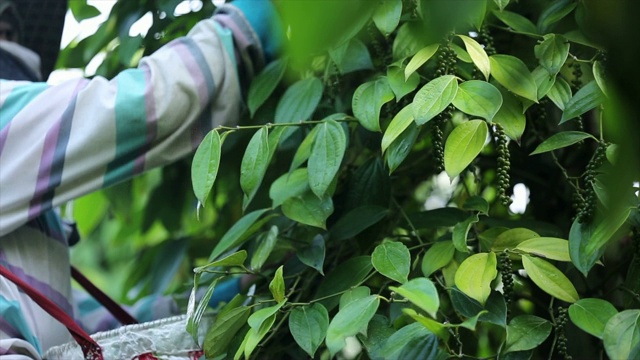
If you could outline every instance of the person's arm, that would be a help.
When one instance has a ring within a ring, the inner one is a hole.
[[[4,235],[46,210],[87,193],[127,179],[151,168],[169,163],[193,151],[207,132],[218,125],[236,124],[241,104],[241,91],[237,68],[241,70],[244,76],[253,76],[264,62],[260,41],[247,20],[236,8],[228,7],[226,12],[196,25],[187,37],[175,40],[141,61],[138,68],[126,70],[111,80],[101,78],[74,80],[55,86],[39,83],[0,81],[0,236]]]

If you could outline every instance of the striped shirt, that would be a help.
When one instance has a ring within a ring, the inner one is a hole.
[[[168,164],[192,152],[210,129],[220,125],[234,125],[237,121],[241,104],[241,88],[260,67],[264,60],[247,55],[260,48],[259,40],[242,15],[232,7],[226,7],[226,11],[198,23],[186,37],[176,39],[142,60],[137,68],[124,71],[111,80],[100,78],[71,80],[55,86],[33,82],[0,80],[0,263],[48,297],[69,314],[74,314],[70,281],[68,244],[64,226],[55,209],[69,200],[128,179],[152,168]],[[36,358],[50,347],[69,341],[70,337],[65,328],[42,310],[5,278],[0,277],[0,356],[23,354]],[[162,317],[175,310],[168,304],[166,310],[151,316]]]

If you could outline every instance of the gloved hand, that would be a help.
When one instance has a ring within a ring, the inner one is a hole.
[[[280,18],[273,3],[269,0],[235,0],[230,4],[240,9],[258,36],[263,48],[265,59],[267,63],[274,59],[282,49],[284,41],[284,34]]]

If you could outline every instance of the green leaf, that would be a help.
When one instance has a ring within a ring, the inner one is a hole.
[[[435,242],[427,251],[423,257],[421,265],[421,269],[424,276],[427,277],[450,263],[453,258],[455,251],[452,241]]]
[[[212,295],[219,278],[216,278],[208,287],[205,293],[200,300],[197,306],[195,306],[195,296],[197,288],[195,285],[193,288],[189,298],[187,310],[187,323],[186,330],[191,335],[194,340],[198,341],[199,326],[203,315],[208,306],[208,303]],[[197,285],[199,275],[197,273],[194,279],[194,284]]]
[[[318,198],[314,193],[308,191],[300,195],[286,199],[282,204],[282,210],[285,216],[300,223],[313,226],[324,229],[326,228],[326,219],[334,212],[333,202],[330,197],[323,199]]]
[[[361,283],[366,277],[372,269],[371,256],[358,256],[341,263],[326,276],[324,280],[319,286],[314,298],[324,298],[321,302],[329,312],[338,304],[339,300],[337,296],[329,296],[349,289]]]
[[[276,318],[276,314],[273,314],[260,323],[260,327],[252,327],[247,333],[243,342],[245,346],[241,346],[239,350],[243,348],[244,355],[246,359],[249,359],[252,353],[260,342],[266,335],[271,329],[274,323]],[[260,310],[252,315],[252,316],[259,312]],[[251,316],[248,321],[251,322]]]
[[[366,286],[359,286],[349,290],[345,292],[340,296],[339,305],[339,309],[343,309],[345,307],[350,303],[356,300],[361,299],[367,297],[371,295],[371,289]]]
[[[484,76],[488,81],[491,71],[489,58],[483,47],[475,40],[467,36],[463,35],[457,35],[464,43],[467,51],[471,59],[476,66],[481,72]]]
[[[423,125],[440,113],[449,105],[456,95],[458,89],[458,85],[456,77],[452,75],[444,75],[431,81],[422,87],[416,94],[412,103],[414,116],[416,124]]]
[[[264,264],[267,260],[274,248],[277,242],[279,230],[277,226],[273,225],[269,230],[269,231],[262,234],[258,237],[257,244],[258,244],[252,256],[250,263],[251,269],[256,270],[260,269]]]
[[[365,44],[361,41],[357,39],[353,39],[345,44],[344,53],[340,60],[341,61],[336,61],[340,73],[345,74],[355,71],[361,70],[372,69],[373,66],[370,54]]]
[[[485,322],[489,322],[505,328],[507,324],[507,309],[504,297],[502,294],[496,291],[492,291],[484,307],[478,302],[465,294],[455,287],[450,290],[452,305],[461,315],[468,318],[472,318],[484,310],[488,311],[478,317],[478,321]]]
[[[281,265],[276,271],[272,280],[269,284],[269,289],[275,301],[279,303],[283,302],[285,299],[285,285],[283,275],[283,266]]]
[[[385,241],[374,249],[372,256],[372,265],[377,271],[388,278],[403,284],[408,281],[408,276],[410,269],[411,257],[408,249],[403,243],[395,241]]]
[[[252,80],[247,97],[247,102],[251,117],[253,117],[258,108],[269,98],[281,80],[285,72],[287,65],[286,59],[277,59],[269,64]]]
[[[598,61],[594,61],[593,66],[593,74],[594,78],[600,89],[603,93],[606,96],[608,92],[607,89],[607,85],[605,79],[605,70],[603,65],[602,62],[597,60]]]
[[[453,244],[457,251],[465,253],[469,253],[469,249],[467,247],[467,237],[468,233],[473,225],[479,221],[478,214],[473,214],[465,220],[455,225],[452,234]]]
[[[420,82],[420,78],[418,74],[413,73],[406,81],[404,77],[404,72],[402,68],[397,66],[390,66],[387,71],[387,76],[389,84],[391,88],[395,95],[396,101],[400,100],[406,95],[412,92],[416,89]]]
[[[438,292],[433,282],[426,278],[415,278],[398,287],[390,286],[389,289],[397,293],[407,299],[412,303],[429,314],[431,316],[435,318],[440,305]]]
[[[330,238],[334,241],[340,241],[352,238],[373,225],[385,218],[389,211],[387,208],[373,205],[366,205],[354,209],[350,211],[336,222],[330,229]]]
[[[430,59],[438,50],[440,45],[437,42],[421,49],[414,55],[406,66],[404,72],[404,76],[406,82],[411,75]]]
[[[207,358],[213,358],[226,353],[230,345],[236,337],[238,332],[245,325],[248,318],[251,313],[251,309],[246,306],[241,306],[219,314],[216,318],[214,323],[209,330],[205,338],[204,346],[203,347]]]
[[[595,108],[603,103],[604,99],[604,95],[595,80],[592,81],[583,86],[566,104],[561,119],[560,124],[577,117]]]
[[[244,193],[243,202],[243,208],[245,210],[255,195],[263,179],[269,164],[269,154],[268,129],[262,126],[253,136],[249,142],[241,162],[240,179],[240,184]]]
[[[510,0],[494,0],[494,2],[498,7],[500,11],[504,10],[504,8],[508,5]]]
[[[71,11],[73,16],[78,23],[84,20],[92,18],[101,15],[100,10],[93,6],[88,4],[86,0],[81,1],[77,0],[75,1],[70,1],[68,4],[69,8]]]
[[[236,252],[225,257],[221,259],[210,263],[206,265],[194,268],[194,273],[201,273],[210,268],[220,267],[225,266],[239,266],[243,265],[247,257],[247,250],[242,250],[237,252]]]
[[[568,278],[562,272],[549,262],[536,257],[532,257],[528,255],[523,255],[522,260],[524,268],[531,279],[535,284],[548,294],[566,302],[572,303],[577,301],[579,297],[575,288]]]
[[[500,54],[490,56],[491,71],[492,76],[503,86],[508,90],[518,95],[537,103],[537,87],[534,79],[524,62],[515,56]]]
[[[412,359],[403,356],[404,350],[410,347],[414,347],[416,342],[428,339],[436,339],[435,335],[418,322],[414,322],[399,329],[388,337],[385,342],[381,352],[381,358],[391,360]],[[424,356],[426,357],[413,357],[413,359],[432,359],[432,357]]]
[[[390,34],[395,30],[399,23],[402,11],[402,0],[383,0],[378,6],[372,16],[373,21],[382,34],[386,36]]]
[[[604,219],[596,217],[592,224],[582,224],[575,219],[569,234],[569,250],[572,262],[586,277],[589,271],[603,254],[607,244],[614,236],[624,224],[631,211],[627,208],[615,213],[608,214]]]
[[[502,86],[499,89],[501,93],[503,101],[502,105],[499,110],[495,115],[493,119],[493,122],[501,125],[506,135],[511,139],[519,143],[525,129],[526,123],[526,118],[524,113],[522,104],[518,98],[510,92],[506,91]]]
[[[550,322],[542,318],[531,315],[520,315],[512,319],[507,326],[507,335],[505,352],[513,352],[534,349],[545,341],[553,328]]]
[[[419,134],[419,128],[415,123],[411,123],[389,146],[385,156],[386,161],[389,168],[389,172],[390,174],[396,170],[410,153],[416,141]]]
[[[326,345],[332,356],[333,356],[345,347],[345,338],[355,335],[364,329],[366,330],[366,326],[373,316],[378,308],[380,300],[375,294],[367,297],[356,300],[350,303],[338,312],[331,321],[328,327],[326,337]]]
[[[561,35],[553,34],[547,34],[543,36],[543,41],[538,44],[534,47],[534,52],[536,57],[539,61],[541,66],[545,68],[551,75],[557,74],[565,63],[569,53],[570,46],[568,40]]]
[[[295,154],[290,167],[290,172],[292,172],[299,167],[306,161],[308,160],[311,153],[311,149],[315,139],[316,134],[320,130],[321,126],[315,125],[298,147]]]
[[[459,125],[451,132],[446,141],[444,152],[444,161],[445,169],[450,178],[452,179],[462,172],[477,156],[484,146],[487,137],[488,129],[485,121],[479,120],[470,120]]]
[[[299,307],[295,307],[291,310],[289,318],[289,327],[291,334],[296,342],[309,356],[313,358],[316,351],[324,340],[329,323],[329,317],[326,309],[321,303],[313,303],[315,304]]]
[[[604,330],[603,339],[604,346],[607,354],[610,359],[637,359],[640,355],[640,310],[635,309],[633,310],[625,310],[613,316],[607,323]]]
[[[306,265],[317,270],[320,274],[324,275],[323,268],[326,250],[324,238],[320,235],[316,235],[309,246],[302,249],[296,252],[296,255],[301,262]]]
[[[501,233],[496,237],[491,246],[491,250],[496,252],[500,252],[506,249],[512,249],[516,247],[524,241],[540,237],[537,233],[531,230],[524,228],[513,228],[505,231]]]
[[[320,128],[316,134],[311,153],[308,162],[308,168],[309,184],[312,191],[320,198],[324,198],[340,167],[346,148],[346,137],[345,132],[340,124],[333,120],[328,120],[319,125]]]
[[[471,57],[467,51],[461,47],[454,43],[450,43],[449,46],[453,49],[456,54],[456,57],[460,60],[467,63],[473,63],[473,61]]]
[[[497,263],[495,253],[491,252],[489,253],[481,253],[475,254],[465,259],[460,265],[456,272],[454,281],[456,286],[464,293],[484,305],[491,292],[491,282],[497,275]]]
[[[191,175],[193,190],[197,199],[202,206],[205,204],[216,178],[220,163],[221,149],[222,142],[218,133],[216,130],[211,130],[205,137],[199,146],[194,155],[191,168]]]
[[[528,19],[520,14],[508,11],[495,11],[494,9],[493,13],[496,17],[512,29],[517,32],[528,34],[537,34],[537,29],[535,25]]]
[[[276,110],[274,119],[276,123],[293,123],[309,119],[315,110],[321,99],[323,91],[323,85],[321,80],[315,77],[311,77],[306,79],[300,80],[295,83],[288,88],[278,103]]]
[[[502,105],[503,100],[500,91],[494,86],[487,82],[478,80],[468,80],[459,85],[457,93],[452,102],[455,107],[468,114],[479,116],[490,122],[498,111]]]
[[[607,322],[618,312],[614,306],[606,300],[594,298],[585,298],[577,301],[568,308],[569,317],[574,324],[584,331],[601,339],[603,338]]]
[[[413,107],[411,105],[407,105],[396,114],[385,131],[382,139],[381,144],[382,153],[384,154],[385,150],[390,146],[392,142],[398,138],[414,121],[413,111]]]
[[[537,27],[538,30],[541,34],[549,32],[551,25],[561,20],[575,9],[577,3],[571,0],[559,0],[550,3],[549,7],[546,8],[539,17]]]
[[[413,225],[417,229],[427,229],[437,227],[453,227],[458,223],[464,221],[468,216],[467,212],[457,208],[449,207],[441,208],[409,214],[407,221]]]
[[[480,213],[485,214],[489,214],[489,203],[483,197],[479,196],[472,196],[466,200],[462,207],[463,209],[468,210],[478,211]]]
[[[518,244],[515,249],[539,256],[549,259],[559,261],[569,262],[571,261],[569,253],[569,244],[567,240],[558,238],[548,237],[539,237],[527,240],[526,240]]]
[[[394,94],[385,76],[374,81],[367,82],[359,86],[354,93],[352,100],[352,107],[354,115],[362,126],[368,130],[377,132],[381,131],[379,123],[380,111],[384,104],[394,99]]]
[[[403,308],[402,312],[421,324],[431,332],[436,335],[445,342],[448,342],[450,335],[448,331],[447,326],[437,321],[417,313],[414,309],[410,308]]]
[[[569,146],[588,138],[591,138],[597,141],[595,137],[590,134],[584,132],[578,131],[562,131],[564,132],[559,132],[553,135],[539,144],[536,148],[530,155],[534,155],[555,150]]]
[[[272,206],[275,207],[280,206],[285,200],[302,195],[309,190],[308,171],[306,168],[299,168],[290,173],[286,173],[281,176],[272,183],[269,193],[269,195],[273,202]]]
[[[393,42],[392,49],[393,59],[402,59],[413,55],[423,47],[427,45],[423,35],[423,28],[416,22],[412,23],[408,22],[403,24],[399,27],[395,38]]]
[[[209,258],[210,262],[218,258],[223,253],[235,246],[239,245],[248,239],[256,231],[258,227],[262,225],[262,220],[256,224],[256,221],[269,209],[259,209],[261,210],[256,210],[244,216],[233,225],[224,235],[220,241],[213,250]]]
[[[561,110],[565,109],[566,105],[572,98],[571,88],[567,81],[560,77],[557,77],[556,80],[551,88],[547,93],[547,97]]]
[[[549,75],[548,71],[542,67],[538,66],[532,71],[532,75],[536,84],[537,88],[537,96],[538,100],[542,99],[551,89],[555,83],[556,77],[555,75]]]

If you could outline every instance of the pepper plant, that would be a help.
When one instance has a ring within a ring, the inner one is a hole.
[[[184,174],[190,175],[195,202],[189,190],[182,195],[179,218],[148,209],[147,237],[158,217],[171,237],[191,236],[188,261],[195,269],[191,298],[186,306],[191,334],[197,332],[215,286],[232,276],[247,275],[257,280],[251,290],[220,306],[202,344],[207,358],[300,358],[443,359],[455,357],[484,359],[599,358],[623,359],[640,357],[640,217],[637,168],[624,167],[635,159],[629,137],[620,136],[625,120],[607,45],[594,30],[600,7],[591,1],[437,0],[350,1],[346,2],[279,1],[289,49],[254,78],[247,93],[247,113],[239,126],[213,128],[192,158],[190,173],[178,163],[179,171],[166,170],[154,189],[163,194],[176,182],[185,191]],[[143,204],[159,200],[152,194],[139,201]],[[513,195],[514,189],[526,189],[526,195]],[[204,287],[204,299],[194,296]]]

